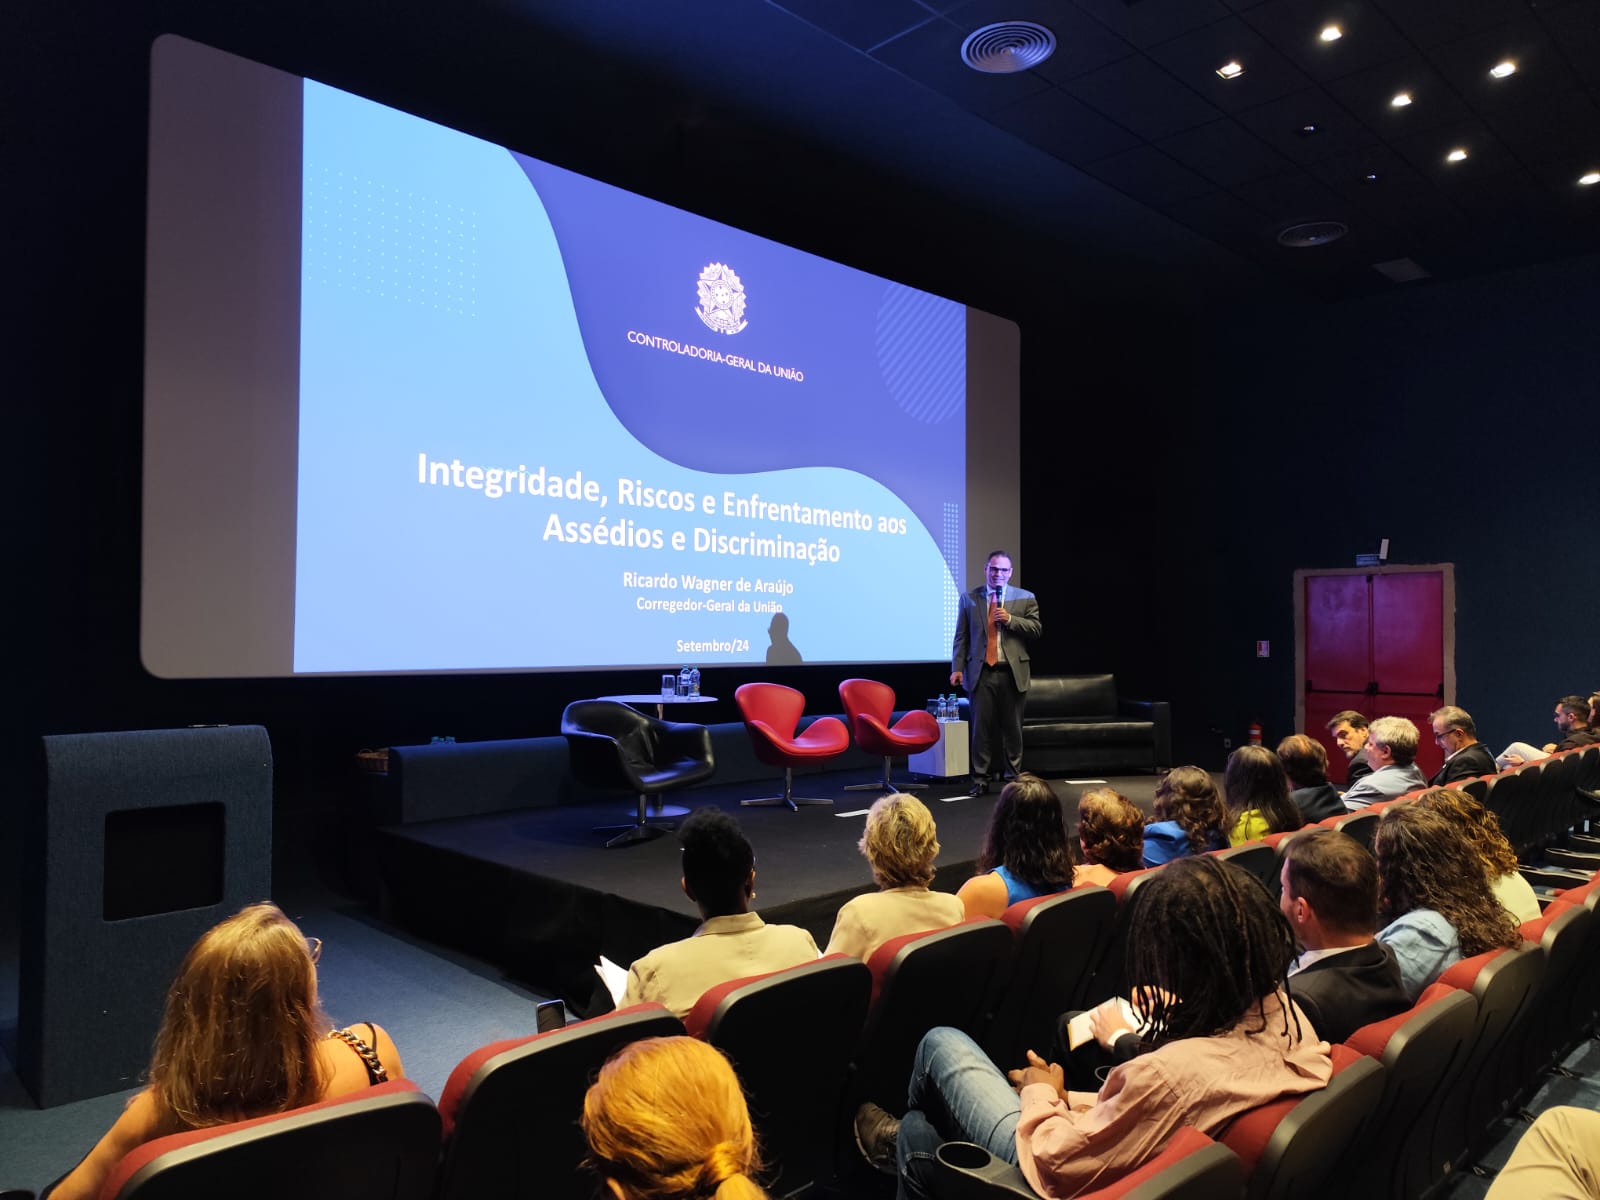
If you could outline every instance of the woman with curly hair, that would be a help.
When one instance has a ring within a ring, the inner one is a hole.
[[[607,1061],[585,1095],[580,1123],[590,1151],[589,1159],[616,1200],[765,1200],[765,1192],[754,1180],[761,1163],[745,1099],[735,1072],[720,1051],[694,1037],[645,1038],[622,1047]]]
[[[1478,850],[1453,820],[1415,804],[1394,806],[1382,813],[1373,844],[1379,872],[1379,941],[1389,945],[1397,957],[1408,998],[1414,1003],[1423,989],[1455,962],[1500,947],[1514,947],[1521,941],[1517,924],[1493,894]]]
[[[168,993],[148,1073],[149,1086],[134,1096],[100,1143],[50,1193],[54,1200],[92,1198],[124,1155],[153,1138],[287,1111],[404,1076],[398,1053],[382,1027],[368,1024],[332,1032],[318,1000],[315,964],[320,956],[321,941],[309,939],[272,903],[252,905],[207,931],[188,952]]]
[[[947,927],[964,919],[964,905],[956,895],[930,890],[940,847],[932,814],[921,801],[905,793],[895,793],[879,798],[868,812],[865,829],[858,846],[868,863],[879,890],[854,897],[840,909],[825,954],[842,953],[866,960],[884,942],[904,934]]]
[[[1145,816],[1125,795],[1109,787],[1100,787],[1084,792],[1078,802],[1078,842],[1083,862],[1074,868],[1073,878],[1074,886],[1089,884],[1107,885],[1116,875],[1138,870],[1141,866]]]
[[[1228,812],[1229,842],[1233,845],[1258,840],[1268,834],[1298,830],[1304,823],[1299,810],[1290,798],[1290,783],[1284,767],[1277,754],[1261,745],[1244,745],[1233,751],[1227,761],[1224,774],[1224,791]]]
[[[974,876],[957,891],[967,917],[1000,917],[1009,905],[1040,895],[1060,892],[1073,886],[1073,865],[1060,801],[1048,783],[1035,775],[1023,772],[1003,788],[992,811]]]
[[[1066,1197],[1111,1185],[1155,1156],[1181,1126],[1190,1126],[1215,1138],[1238,1114],[1281,1097],[1304,1095],[1324,1087],[1332,1074],[1329,1052],[1284,988],[1297,949],[1290,925],[1263,888],[1245,870],[1205,855],[1174,863],[1148,878],[1128,928],[1128,977],[1147,1023],[1141,1054],[1112,1068],[1098,1092],[1068,1091],[1061,1068],[1030,1053],[1028,1065],[1005,1076],[969,1036],[952,1028],[934,1028],[921,1041],[911,1076],[909,1112],[899,1121],[870,1105],[857,1119],[856,1134],[863,1153],[882,1169],[898,1169],[903,1200],[924,1200],[937,1193],[937,1148],[946,1141],[974,1141],[1020,1169],[1034,1191],[1045,1197]]]
[[[1482,860],[1492,891],[1517,923],[1538,919],[1542,911],[1532,887],[1519,871],[1517,854],[1502,831],[1497,816],[1468,793],[1453,788],[1432,788],[1418,797],[1414,803],[1422,808],[1439,813],[1454,823],[1473,845]]]
[[[1155,821],[1145,827],[1142,860],[1144,867],[1154,867],[1181,857],[1228,848],[1228,810],[1210,774],[1197,766],[1181,766],[1168,771],[1157,784],[1153,812]]]

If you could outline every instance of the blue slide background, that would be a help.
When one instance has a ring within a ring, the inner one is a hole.
[[[296,672],[697,665],[763,661],[771,612],[641,612],[639,601],[705,599],[698,591],[625,586],[623,572],[749,581],[752,590],[714,594],[717,601],[780,602],[808,662],[928,661],[947,657],[951,510],[964,496],[965,309],[953,304],[584,179],[366,100],[306,81],[295,655]],[[630,522],[663,533],[779,536],[837,547],[837,563],[569,543],[547,536],[552,514],[561,522]],[[705,496],[724,493],[859,511],[904,524],[905,534],[750,521],[744,518],[622,506],[618,479]],[[604,504],[419,484],[418,457],[596,480]],[[708,329],[695,315],[697,274],[711,261],[732,265],[747,291],[749,328],[731,337]],[[805,372],[800,383],[628,342],[629,329]],[[728,643],[716,652],[682,650],[683,641]],[[779,596],[753,590],[757,582],[793,587]]]

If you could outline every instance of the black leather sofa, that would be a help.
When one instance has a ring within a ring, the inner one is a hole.
[[[1114,674],[1083,675],[1033,675],[1027,695],[1024,719],[1024,766],[1028,771],[1041,774],[1119,769],[1163,771],[1171,765],[1171,719],[1169,702],[1124,699],[1118,696]]]

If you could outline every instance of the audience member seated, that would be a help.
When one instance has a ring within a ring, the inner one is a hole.
[[[1000,917],[1010,905],[1036,896],[1061,892],[1073,886],[1073,867],[1060,801],[1048,782],[1030,773],[1022,773],[1003,788],[995,804],[976,864],[976,874],[958,889],[966,917]]]
[[[1554,710],[1554,722],[1563,737],[1559,742],[1550,742],[1537,750],[1527,743],[1515,742],[1508,746],[1495,761],[1502,770],[1557,753],[1600,742],[1600,735],[1589,724],[1592,711],[1590,701],[1579,695],[1568,695],[1558,701]]]
[[[1316,1091],[1332,1077],[1329,1050],[1284,992],[1286,974],[1295,952],[1291,928],[1257,881],[1241,868],[1203,855],[1173,863],[1144,883],[1129,931],[1128,972],[1147,1021],[1146,1052],[1113,1068],[1097,1093],[1064,1091],[1062,1069],[1029,1052],[1029,1065],[1004,1077],[969,1037],[948,1027],[930,1030],[919,1047],[903,1121],[868,1105],[857,1118],[857,1140],[873,1165],[886,1165],[893,1147],[904,1197],[930,1198],[935,1150],[945,1140],[977,1141],[998,1157],[1018,1165],[1032,1187],[1046,1198],[1067,1197],[1091,1187],[1106,1187],[1156,1155],[1178,1128],[1187,1124],[1215,1137],[1234,1116],[1277,1098]]]
[[[1432,736],[1446,756],[1442,767],[1429,781],[1429,786],[1442,787],[1454,782],[1494,774],[1500,769],[1488,748],[1477,739],[1474,720],[1466,711],[1456,706],[1444,706],[1430,714]]]
[[[1268,834],[1298,830],[1304,823],[1299,810],[1290,799],[1289,779],[1281,762],[1275,753],[1259,745],[1244,745],[1231,752],[1225,767],[1223,788],[1228,812],[1229,841],[1233,846],[1258,840]]]
[[[1157,784],[1153,808],[1155,821],[1145,827],[1141,862],[1146,867],[1153,867],[1183,857],[1229,847],[1227,808],[1210,774],[1197,766],[1183,766],[1171,769]]]
[[[1077,827],[1078,845],[1083,861],[1073,868],[1073,886],[1096,885],[1105,886],[1118,874],[1139,870],[1141,865],[1145,814],[1124,795],[1110,787],[1097,787],[1084,792],[1079,798]]]
[[[1497,816],[1476,799],[1462,791],[1440,787],[1429,790],[1416,799],[1417,806],[1441,814],[1463,833],[1479,855],[1494,895],[1517,924],[1538,919],[1542,911],[1532,885],[1520,874],[1516,852],[1502,832]]]
[[[755,894],[754,852],[734,819],[719,808],[698,808],[680,826],[683,892],[699,907],[703,922],[691,937],[659,947],[634,962],[628,974],[622,1005],[651,1001],[661,1003],[681,1019],[687,1015],[703,992],[724,981],[784,969],[819,957],[815,942],[805,929],[789,925],[767,925],[749,908]]]
[[[1369,726],[1367,718],[1362,714],[1353,710],[1344,710],[1332,717],[1325,726],[1348,761],[1345,787],[1349,788],[1372,771],[1364,756]]]
[[[1285,849],[1280,906],[1303,949],[1289,973],[1289,990],[1319,1036],[1330,1042],[1342,1042],[1361,1026],[1396,1015],[1410,1005],[1393,950],[1375,940],[1378,887],[1377,863],[1364,845],[1347,835],[1327,829],[1312,829],[1289,841]]]
[[[1369,727],[1365,755],[1372,772],[1344,791],[1346,809],[1360,809],[1382,800],[1392,799],[1427,786],[1427,780],[1414,764],[1420,737],[1417,727],[1404,717],[1385,716],[1373,721]]]
[[[879,891],[854,897],[840,909],[825,953],[848,954],[865,960],[884,942],[904,934],[950,926],[964,919],[964,904],[955,894],[930,891],[940,846],[933,817],[919,799],[901,792],[879,798],[870,808],[858,849],[865,856]]]
[[[1497,1171],[1485,1200],[1557,1200],[1600,1200],[1600,1112],[1572,1106],[1555,1106],[1544,1110],[1521,1137],[1508,1161]]]
[[[1492,893],[1479,852],[1456,822],[1436,812],[1412,804],[1387,808],[1378,824],[1374,844],[1380,885],[1378,939],[1394,950],[1409,1001],[1414,1003],[1422,991],[1458,960],[1520,943],[1518,926]]]
[[[765,1193],[753,1178],[762,1167],[745,1098],[733,1069],[718,1049],[690,1036],[642,1039],[622,1047],[605,1064],[584,1097],[581,1124],[589,1149],[589,1163],[605,1181],[609,1200],[764,1200]]]
[[[119,1161],[130,1151],[157,1137],[279,1113],[357,1091],[404,1074],[399,1054],[383,1028],[369,1023],[331,1032],[319,1002],[315,967],[322,943],[308,938],[274,905],[257,903],[207,931],[188,952],[168,993],[148,1072],[148,1086],[133,1097],[109,1131],[90,1152],[50,1193],[56,1200],[92,1200]]]
[[[1341,816],[1348,812],[1339,793],[1327,778],[1328,761],[1327,752],[1320,742],[1305,734],[1294,734],[1283,739],[1276,749],[1291,784],[1290,798],[1300,812],[1303,823],[1315,823],[1333,816]]]

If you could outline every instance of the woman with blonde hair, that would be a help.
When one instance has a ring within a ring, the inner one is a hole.
[[[607,1061],[585,1096],[580,1123],[589,1147],[591,1165],[600,1173],[615,1200],[764,1200],[765,1193],[752,1177],[762,1168],[745,1099],[734,1070],[716,1048],[689,1036],[644,1039],[624,1046]]]
[[[383,1028],[369,1024],[332,1032],[318,1001],[315,964],[320,956],[321,940],[308,938],[272,903],[249,906],[205,933],[188,952],[169,991],[148,1074],[149,1086],[134,1096],[110,1130],[50,1194],[53,1200],[93,1198],[121,1158],[143,1143],[165,1135],[280,1113],[404,1076],[400,1056]]]
[[[865,856],[879,890],[852,898],[840,909],[825,953],[843,953],[866,960],[883,943],[904,934],[948,927],[964,919],[964,906],[956,895],[929,890],[935,875],[935,861],[940,849],[933,816],[921,801],[905,793],[894,793],[879,798],[870,808],[858,849]]]
[[[1083,793],[1078,802],[1078,843],[1084,862],[1074,867],[1073,878],[1074,886],[1093,884],[1105,886],[1118,874],[1140,870],[1144,830],[1144,814],[1125,795],[1109,787],[1098,787]]]
[[[1429,789],[1413,802],[1426,810],[1437,812],[1452,821],[1479,853],[1494,896],[1519,924],[1540,918],[1541,911],[1536,893],[1518,869],[1518,856],[1501,829],[1497,816],[1468,793],[1447,787]]]

